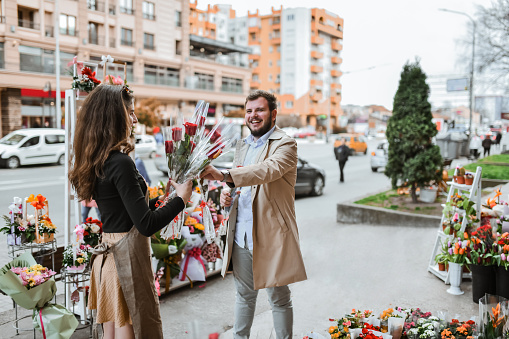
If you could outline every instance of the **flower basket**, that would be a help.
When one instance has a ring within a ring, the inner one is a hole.
[[[491,265],[489,266],[472,264],[470,267],[472,274],[472,298],[475,303],[479,303],[479,299],[483,297],[486,293],[489,294],[496,294],[496,267]]]
[[[41,235],[37,232],[36,231],[36,236],[35,243],[46,243],[50,242],[54,240],[54,233],[48,234],[49,233],[44,233]]]

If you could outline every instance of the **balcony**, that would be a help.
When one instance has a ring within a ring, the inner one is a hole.
[[[311,95],[311,100],[316,101],[321,101],[323,96],[321,92],[316,92],[316,93]]]
[[[324,39],[316,35],[311,37],[311,42],[312,44],[321,45],[324,43]]]
[[[310,85],[313,86],[322,87],[323,85],[323,80],[313,79],[310,80]]]
[[[132,47],[134,46],[134,42],[131,40],[127,40],[121,39],[121,45],[124,46],[128,46]]]
[[[258,33],[260,30],[261,29],[257,26],[253,26],[248,28],[248,33]]]
[[[90,36],[89,34],[89,44],[103,46],[105,45],[105,40],[104,36],[100,36],[96,35]]]
[[[333,69],[332,71],[331,69],[331,76],[334,77],[340,77],[342,74],[342,72],[338,70]]]
[[[274,30],[280,30],[281,28],[281,24],[279,20],[276,24],[276,22],[273,22],[271,28]]]
[[[331,61],[334,64],[338,64],[342,63],[342,58],[337,57],[333,57],[332,56]]]
[[[114,38],[109,38],[109,47],[112,48],[116,48],[116,39]]]
[[[258,54],[249,54],[249,60],[252,60],[256,61],[260,59],[260,55]]]
[[[88,1],[87,3],[87,7],[89,10],[101,12],[105,12],[105,4],[104,2],[96,1]]]
[[[335,104],[339,104],[340,101],[338,96],[331,96],[331,103]]]
[[[337,51],[341,51],[343,48],[344,47],[340,44],[335,42],[334,41],[331,45],[332,50]]]
[[[54,26],[52,26],[46,25],[45,28],[45,37],[54,37]]]
[[[313,73],[322,73],[323,71],[323,67],[315,65],[311,65],[310,70]]]
[[[318,30],[334,37],[340,38],[344,37],[342,31],[337,29],[337,27],[331,26],[318,22],[313,22],[311,25],[311,30],[314,31]]]
[[[35,22],[31,20],[26,20],[18,19],[18,26],[20,27],[32,29],[39,30],[40,28],[40,24]]]
[[[242,86],[229,85],[224,84],[221,86],[221,90],[222,92],[237,93],[243,93],[243,91]]]
[[[109,9],[108,11],[109,15],[116,15],[116,6],[113,4],[109,4]]]
[[[125,7],[121,6],[120,8],[120,12],[125,14],[134,15],[134,9],[129,7]]]
[[[153,14],[147,13],[143,13],[143,18],[149,20],[155,21],[155,15]]]
[[[6,17],[4,16],[0,16],[0,25],[2,23],[6,23]]]
[[[316,59],[320,59],[323,58],[324,54],[321,52],[313,50],[312,52],[311,50],[311,57]]]
[[[259,89],[261,85],[260,81],[250,81],[250,88],[253,89]]]
[[[76,29],[72,29],[68,27],[60,27],[60,35],[72,36],[77,37],[78,35],[78,31]]]
[[[330,87],[332,88],[330,89],[335,89],[340,90],[342,87],[342,85],[338,83],[331,83]]]
[[[144,44],[144,49],[149,50],[150,50],[154,51],[155,49],[155,45],[151,44]]]

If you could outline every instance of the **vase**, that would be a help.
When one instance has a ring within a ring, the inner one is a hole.
[[[473,184],[473,180],[474,180],[472,176],[472,178],[468,178],[466,176],[464,180],[466,185],[471,185]]]
[[[491,294],[496,294],[496,266],[488,266],[471,264],[470,267],[472,274],[472,298],[475,303],[479,303],[479,299],[483,297],[486,293]]]
[[[215,270],[221,270],[223,265],[223,260],[219,258],[217,260],[216,258],[215,266]]]
[[[449,265],[449,272],[450,288],[446,291],[449,293],[453,295],[460,295],[464,293],[460,288],[461,283],[462,279],[462,265],[460,264],[450,262]]]
[[[405,318],[394,317],[390,317],[388,320],[388,333],[393,336],[391,337],[394,339],[400,339],[402,334],[405,321]]]
[[[17,236],[14,234],[8,234],[7,237],[7,241],[8,245],[13,246],[19,246],[26,242],[26,236],[23,234],[19,236]]]
[[[496,269],[496,295],[509,299],[509,270],[508,270],[503,266],[498,266]]]

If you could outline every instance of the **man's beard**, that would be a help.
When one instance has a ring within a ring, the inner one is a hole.
[[[255,131],[252,130],[250,125],[249,124],[247,125],[251,133],[254,137],[260,137],[266,134],[272,128],[271,124],[271,120],[269,118],[262,126],[262,127]]]

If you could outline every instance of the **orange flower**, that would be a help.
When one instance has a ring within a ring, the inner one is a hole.
[[[493,328],[497,328],[503,320],[504,319],[503,317],[499,318],[500,312],[500,303],[498,303],[495,309],[492,306],[492,311],[493,315],[490,315],[491,321],[492,319],[492,324]]]
[[[464,232],[464,239],[468,239],[468,233],[466,232]]]
[[[460,249],[459,250],[459,254],[462,255],[464,254],[464,249],[462,248]]]
[[[335,331],[335,327],[333,326],[332,325],[329,329],[329,333],[331,334]]]
[[[457,248],[454,248],[453,252],[456,256],[459,252]]]
[[[495,194],[494,198],[496,198],[502,195],[502,192],[501,194],[500,189],[496,189],[498,190],[495,190]]]
[[[45,206],[46,198],[40,194],[38,194],[34,202],[33,200],[31,203],[32,207],[33,206],[38,210],[43,209]]]

